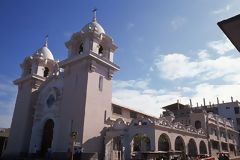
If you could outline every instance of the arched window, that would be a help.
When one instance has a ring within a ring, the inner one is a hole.
[[[83,43],[81,43],[79,47],[79,52],[77,53],[82,54],[83,52]]]
[[[167,135],[163,133],[164,134],[161,134],[158,140],[158,151],[169,151],[171,147],[170,146],[170,141],[168,135]]]
[[[201,127],[201,123],[198,119],[196,122],[195,120],[195,127],[196,129],[200,129]]]
[[[188,155],[191,156],[196,156],[198,153],[196,144],[195,140],[191,138],[188,143]]]
[[[44,70],[44,77],[47,77],[49,73],[49,68],[45,67]]]
[[[99,47],[98,54],[101,55],[103,54],[103,47],[100,45]]]
[[[200,147],[200,154],[207,154],[207,149],[206,145],[204,141],[201,141],[200,144],[199,149]]]
[[[185,152],[185,144],[183,138],[180,136],[178,136],[175,140],[175,150],[177,151],[181,151]]]

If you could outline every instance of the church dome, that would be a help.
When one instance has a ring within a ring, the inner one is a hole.
[[[48,48],[47,46],[44,46],[40,48],[40,50],[39,48],[37,52],[42,55],[43,58],[45,59],[49,59],[54,60],[53,54],[51,52]]]
[[[104,33],[105,35],[105,32],[102,26],[97,22],[96,13],[96,9],[94,9],[93,12],[93,17],[92,22],[89,23],[83,27],[81,31],[85,32],[83,33],[91,32],[95,31],[97,34],[101,34]]]
[[[98,33],[99,34],[104,33],[105,35],[105,32],[102,26],[96,21],[93,21],[89,23],[83,27],[82,31],[85,33],[94,31]]]
[[[43,57],[45,59],[55,60],[54,59],[53,54],[51,52],[48,48],[48,39],[47,37],[44,44],[42,48],[41,46],[41,48],[37,50],[37,53]]]

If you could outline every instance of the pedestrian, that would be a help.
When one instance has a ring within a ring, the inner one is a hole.
[[[224,157],[222,153],[219,153],[219,157],[218,160],[224,160]]]

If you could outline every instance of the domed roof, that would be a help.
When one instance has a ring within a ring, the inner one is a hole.
[[[89,23],[83,27],[81,31],[83,31],[85,33],[94,31],[99,34],[104,33],[105,35],[105,32],[102,26],[97,22],[96,13],[96,9],[94,9],[93,12],[93,18],[92,22]]]
[[[49,59],[54,60],[53,54],[51,52],[48,48],[47,45],[45,45],[39,49],[38,49],[37,53],[38,51],[38,55],[39,54],[45,59]]]
[[[105,35],[105,32],[102,26],[96,21],[93,21],[89,23],[83,27],[82,31],[85,33],[93,31],[95,31],[99,34],[104,33]]]
[[[54,59],[53,54],[51,52],[48,48],[48,34],[45,38],[45,41],[43,46],[39,49],[38,49],[34,55],[38,57],[40,56],[41,57],[45,59],[55,60]]]

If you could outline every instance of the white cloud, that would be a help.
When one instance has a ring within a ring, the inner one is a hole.
[[[177,53],[173,53],[173,54],[164,55],[164,56],[162,55],[157,58],[154,63],[159,72],[160,76],[165,78],[168,79],[173,80],[183,78],[188,78],[193,77],[202,72],[200,68],[198,63],[193,61],[190,61],[190,58],[182,54]]]
[[[227,5],[223,8],[212,11],[213,14],[220,14],[228,12],[231,8],[231,5],[227,4],[229,5]]]
[[[114,81],[113,86],[113,102],[120,104],[145,113],[159,117],[160,114],[162,110],[161,107],[177,101],[175,97],[180,97],[180,96],[179,92],[170,92],[166,93],[165,90],[159,90],[151,88],[149,88],[149,80],[135,80],[123,81],[117,80],[119,81]],[[140,86],[145,86],[143,87],[138,87]]]
[[[212,41],[208,43],[208,47],[209,47],[214,50],[219,54],[221,55],[225,54],[225,53],[230,51],[234,49],[235,48],[231,42],[226,38],[223,40]]]
[[[188,87],[177,87],[177,90],[182,92],[183,93],[193,92],[194,90],[192,88]]]
[[[177,17],[175,18],[170,22],[171,26],[174,30],[176,30],[182,27],[186,22],[186,18],[182,17]]]
[[[217,97],[219,97],[219,102],[223,101],[227,102],[231,101],[231,95],[234,99],[235,100],[240,100],[239,89],[240,91],[240,85],[228,84],[216,85],[212,85],[207,83],[203,83],[196,86],[195,91],[196,93],[191,97],[195,103],[194,103],[196,106],[196,102],[199,102],[199,104],[203,104],[203,100],[201,99],[205,98],[206,100],[206,104],[209,104],[209,102],[216,104],[217,102]]]
[[[118,88],[122,89],[127,88],[142,89],[148,89],[149,87],[148,88],[149,82],[151,80],[144,80],[138,79],[140,80],[129,80],[125,81],[115,80],[113,82],[114,87],[115,85],[115,89],[120,89]]]
[[[159,76],[166,79],[173,80],[187,78],[194,78],[200,81],[213,80],[211,79],[224,78],[221,80],[228,82],[230,82],[239,83],[236,78],[240,76],[240,62],[239,64],[240,58],[238,57],[239,58],[228,56],[223,56],[216,59],[201,59],[191,60],[191,58],[179,53],[172,53],[174,54],[163,55],[159,56],[155,61],[154,64],[159,72]],[[227,76],[235,77],[232,79]]]
[[[201,50],[198,54],[199,59],[205,59],[209,58],[209,54],[207,50]]]
[[[239,84],[240,82],[240,74],[234,73],[232,74],[230,74],[224,77],[224,81],[229,82],[235,84]]]

